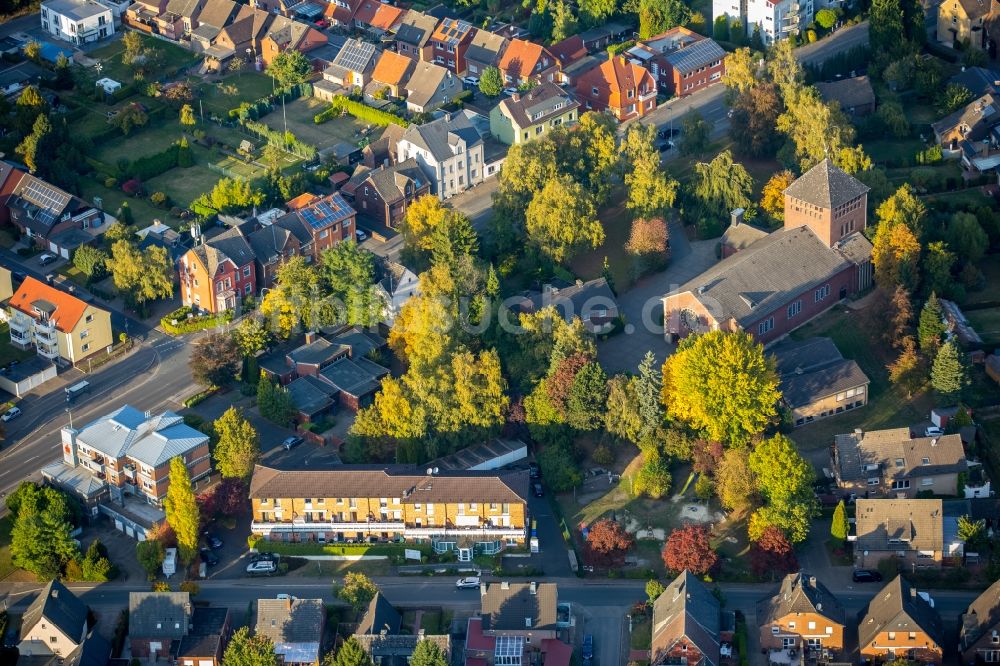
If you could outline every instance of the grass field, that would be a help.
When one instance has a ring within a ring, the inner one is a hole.
[[[110,189],[106,187],[93,176],[84,176],[79,179],[82,199],[92,203],[95,197],[100,197],[102,201],[102,209],[113,215],[121,206],[122,202],[127,200],[137,224],[144,226],[143,222],[150,223],[152,219],[157,218],[163,219],[168,216],[165,211],[157,208],[144,199],[129,197],[119,189]]]
[[[621,202],[619,204],[605,207],[597,212],[605,232],[605,242],[595,250],[584,252],[573,258],[570,265],[573,272],[585,280],[595,279],[602,276],[605,256],[614,279],[615,287],[619,293],[632,284],[631,267],[635,259],[624,250],[629,237],[631,224],[630,217]],[[612,200],[621,200],[622,192],[615,192],[612,196]]]
[[[202,82],[198,79],[189,78],[189,82],[195,89],[202,106],[206,120],[212,113],[224,119],[228,117],[229,110],[238,107],[242,101],[253,101],[264,97],[272,93],[273,89],[272,79],[265,75],[254,72],[246,72],[227,76],[220,83],[208,83]],[[226,94],[231,89],[238,90],[238,95]],[[197,114],[199,110],[197,105],[193,105]]]
[[[1000,308],[987,308],[989,309],[971,310],[964,311],[966,317],[980,336],[985,342],[995,344],[1000,342]]]
[[[193,53],[173,44],[139,33],[143,39],[144,47],[155,48],[161,55],[162,61],[159,67],[148,73],[146,77],[148,81],[158,80],[168,74],[175,72],[180,68],[193,65],[198,62],[199,57]],[[120,82],[124,85],[133,82],[133,73],[130,67],[122,63],[121,56],[125,50],[120,39],[89,52],[88,56],[101,62],[102,67],[101,76],[111,78]]]
[[[360,131],[365,125],[348,116],[333,119],[320,125],[315,124],[313,117],[329,106],[326,102],[312,98],[301,98],[285,104],[284,119],[280,103],[271,114],[261,119],[274,130],[282,131],[287,120],[287,127],[296,137],[320,150],[342,142],[356,146],[361,139]]]
[[[133,161],[146,156],[161,152],[171,144],[179,140],[184,134],[177,119],[168,114],[167,118],[161,121],[152,121],[149,126],[134,131],[128,135],[119,137],[95,147],[93,157],[112,166],[116,165],[119,159],[124,158]]]
[[[0,579],[5,579],[18,568],[13,565],[10,549],[12,522],[12,517],[8,515],[0,519]]]

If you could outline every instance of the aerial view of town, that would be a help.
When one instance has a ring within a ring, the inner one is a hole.
[[[0,666],[1000,666],[1000,0],[0,0]]]

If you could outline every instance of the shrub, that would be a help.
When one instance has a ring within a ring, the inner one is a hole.
[[[104,183],[104,187],[111,189],[117,187],[118,183],[117,179],[109,176],[110,177],[105,178]]]
[[[594,462],[601,465],[611,465],[614,461],[614,456],[609,447],[603,444],[594,449],[592,456]]]
[[[122,184],[122,190],[127,194],[131,196],[138,196],[142,194],[143,188],[143,182],[137,178],[131,178]]]
[[[157,206],[164,206],[167,202],[167,194],[158,191],[151,194],[150,197],[150,202]]]

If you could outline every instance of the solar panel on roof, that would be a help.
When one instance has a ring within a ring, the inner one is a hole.
[[[496,637],[496,641],[494,657],[518,657],[523,655],[525,640],[524,636],[505,636],[501,635]]]
[[[36,205],[41,209],[39,219],[46,223],[54,219],[57,214],[64,208],[68,199],[67,195],[51,185],[37,179],[33,179],[22,192],[22,198]]]

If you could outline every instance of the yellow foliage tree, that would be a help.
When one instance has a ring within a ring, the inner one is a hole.
[[[794,175],[791,171],[785,170],[773,175],[767,182],[763,188],[761,202],[761,208],[766,212],[774,219],[780,222],[784,220],[784,191],[795,179]]]

